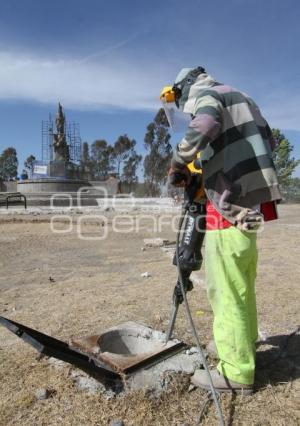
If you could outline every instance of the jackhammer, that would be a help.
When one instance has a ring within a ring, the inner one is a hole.
[[[208,366],[201,345],[200,341],[191,313],[186,295],[187,292],[193,290],[193,284],[190,278],[192,271],[199,270],[202,265],[202,257],[201,250],[205,234],[206,224],[206,201],[202,181],[202,172],[198,164],[198,159],[188,166],[193,173],[191,177],[191,181],[185,189],[182,213],[179,221],[176,242],[176,249],[172,264],[177,265],[178,277],[173,293],[173,301],[171,317],[166,337],[166,342],[168,342],[172,335],[178,311],[179,305],[184,302],[186,312],[197,347],[200,361],[207,373],[210,389],[207,400],[203,407],[197,420],[196,425],[200,424],[203,413],[207,404],[210,400],[214,401],[219,419],[219,425],[225,426],[223,415],[219,399],[219,395],[214,386]],[[169,183],[174,184],[182,182],[182,175],[174,173],[172,182]]]
[[[205,198],[199,194],[201,186],[202,176],[198,173],[191,176],[191,182],[185,190],[184,195],[184,199],[181,216],[179,224],[180,242],[178,249],[178,260],[175,252],[173,259],[173,264],[180,268],[185,292],[193,290],[193,284],[190,278],[192,272],[200,269],[202,265],[202,257],[201,250],[205,234],[206,222],[205,214],[206,216]],[[172,336],[179,306],[184,301],[179,276],[173,292],[173,307],[169,326],[166,337],[167,342]]]

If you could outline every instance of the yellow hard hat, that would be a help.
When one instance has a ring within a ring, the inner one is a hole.
[[[160,94],[160,100],[164,102],[170,103],[175,102],[175,94],[173,90],[172,86],[165,86],[162,90]]]

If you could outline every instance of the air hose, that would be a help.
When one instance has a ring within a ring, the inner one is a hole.
[[[211,395],[215,404],[219,420],[221,426],[225,426],[223,415],[219,399],[219,395],[216,390],[213,383],[212,379],[201,345],[199,337],[194,324],[186,294],[185,288],[183,282],[182,271],[180,265],[179,253],[180,237],[184,220],[187,214],[187,210],[188,209],[184,208],[179,221],[176,242],[176,259],[178,274],[179,281],[183,298],[185,308],[187,317],[191,327],[193,335],[195,339],[197,348],[198,350],[199,358],[201,358],[201,364],[203,365],[207,375],[211,392]],[[201,411],[201,413],[196,423],[199,424],[205,407]]]

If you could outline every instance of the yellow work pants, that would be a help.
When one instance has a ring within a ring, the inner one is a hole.
[[[258,337],[255,290],[255,284],[257,260],[256,233],[243,232],[233,226],[226,229],[206,231],[205,254],[205,263],[208,298],[213,310],[214,318],[213,330],[215,342],[220,360],[217,368],[219,372],[229,379],[242,384],[253,384],[255,368],[255,343]]]

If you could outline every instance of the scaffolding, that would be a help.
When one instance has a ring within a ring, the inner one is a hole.
[[[79,123],[66,121],[65,130],[66,140],[69,147],[69,149],[70,161],[76,164],[79,164],[82,158],[82,145],[80,133],[80,128]]]
[[[46,121],[42,120],[42,162],[46,164],[53,160],[53,138],[54,140],[53,133],[53,120],[51,114],[49,114],[49,119]]]
[[[66,142],[69,148],[69,153],[70,157],[69,161],[75,164],[79,164],[81,160],[82,154],[82,145],[80,133],[80,128],[79,123],[65,121],[65,132]],[[49,119],[42,121],[42,163],[48,163],[54,159],[54,148],[53,150],[54,134],[55,134],[54,127],[55,125],[51,114],[49,114]]]

